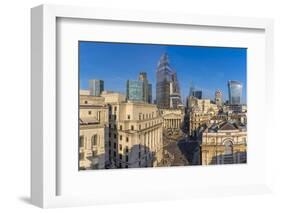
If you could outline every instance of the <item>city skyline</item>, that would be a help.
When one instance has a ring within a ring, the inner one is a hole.
[[[195,86],[195,89],[203,90],[203,98],[214,99],[216,89],[222,90],[224,101],[228,100],[228,91],[227,84],[228,80],[237,80],[243,83],[242,103],[245,104],[247,99],[246,94],[246,49],[242,48],[186,46],[165,45],[145,44],[134,44],[95,42],[79,41],[79,53],[80,85],[80,89],[88,89],[88,80],[93,79],[104,80],[104,89],[110,91],[117,91],[126,94],[126,81],[135,79],[140,72],[146,72],[149,79],[152,85],[152,97],[154,101],[156,97],[156,72],[159,59],[163,53],[168,53],[171,66],[177,73],[180,86],[182,99],[185,99],[189,93],[190,86]],[[115,76],[116,72],[119,75]]]

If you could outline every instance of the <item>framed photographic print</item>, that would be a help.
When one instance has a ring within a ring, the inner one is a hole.
[[[132,11],[105,10],[90,8],[44,5],[32,9],[32,163],[32,178],[31,197],[34,204],[43,207],[86,205],[102,203],[135,202],[146,200],[159,200],[218,195],[248,194],[270,192],[270,159],[268,145],[271,141],[270,130],[267,126],[259,125],[260,122],[269,122],[272,118],[266,108],[275,102],[270,93],[272,87],[271,80],[273,76],[272,50],[273,44],[272,32],[273,28],[272,20],[265,19],[167,14]]]

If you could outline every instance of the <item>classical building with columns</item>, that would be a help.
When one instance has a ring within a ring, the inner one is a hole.
[[[247,133],[246,126],[240,124],[236,121],[225,121],[218,123],[214,124],[204,130],[202,137],[201,152],[201,161],[202,165],[219,164],[225,164],[246,163],[247,159]]]
[[[105,168],[106,156],[106,152],[105,148],[108,135],[108,107],[105,103],[103,97],[96,97],[88,95],[80,95],[79,128],[80,132],[79,139],[79,170],[92,169],[101,169]]]
[[[163,119],[163,127],[166,129],[181,129],[184,118],[184,109],[179,108],[177,109],[160,109],[161,115]]]

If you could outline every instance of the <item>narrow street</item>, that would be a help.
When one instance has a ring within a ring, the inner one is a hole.
[[[195,165],[199,165],[200,161],[200,147],[198,142],[189,140],[186,138],[181,137],[177,139],[169,137],[165,137],[164,140],[163,157],[163,161],[160,166],[180,166]]]

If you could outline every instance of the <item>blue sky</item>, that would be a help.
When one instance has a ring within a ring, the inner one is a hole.
[[[138,78],[139,72],[143,71],[147,72],[149,81],[153,84],[153,99],[155,98],[156,88],[156,72],[157,64],[162,54],[166,52],[169,56],[171,67],[176,71],[181,90],[181,94],[184,98],[188,95],[191,82],[195,88],[203,90],[203,97],[214,99],[214,94],[216,89],[220,89],[223,93],[224,100],[228,100],[227,80],[237,80],[242,82],[243,86],[242,102],[246,103],[246,64],[247,50],[244,48],[231,48],[211,47],[189,46],[162,45],[148,44],[134,44],[114,43],[79,41],[79,51],[80,89],[88,89],[88,79],[100,79],[104,80],[105,86],[105,90],[116,91],[121,92],[125,94],[126,88],[126,80],[133,80]]]

